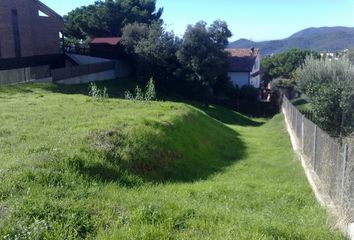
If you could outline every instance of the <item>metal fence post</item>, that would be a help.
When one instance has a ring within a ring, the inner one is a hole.
[[[292,123],[292,129],[294,129],[294,111],[295,113],[294,108],[295,107],[291,106],[292,112],[291,118],[292,120],[291,125]]]
[[[313,146],[313,168],[315,172],[316,170],[316,150],[317,134],[317,125],[315,125],[314,130]]]
[[[301,150],[303,154],[304,152],[304,115],[302,115],[301,131]]]
[[[295,110],[295,127],[294,128],[296,137],[298,138],[298,111]]]
[[[344,200],[344,196],[345,180],[345,174],[347,166],[348,156],[348,144],[345,144],[344,147],[344,151],[341,173],[342,173],[341,176],[341,194],[340,198],[342,202]]]
[[[288,105],[285,97],[283,95],[283,104],[286,110],[288,109]]]
[[[290,118],[291,128],[293,128],[293,108],[294,107],[290,106],[290,115],[291,113]]]

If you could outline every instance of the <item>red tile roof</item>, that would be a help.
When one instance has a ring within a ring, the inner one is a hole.
[[[257,56],[259,53],[259,49],[242,48],[237,48],[239,49],[226,49],[226,50],[231,56],[232,57],[250,57]]]
[[[229,72],[252,72],[253,67],[255,63],[257,57],[259,53],[259,49],[226,49],[230,56],[229,61],[230,66],[229,67]]]
[[[114,45],[118,45],[121,40],[121,38],[119,37],[109,37],[105,38],[94,38],[91,42],[90,44],[105,44]]]

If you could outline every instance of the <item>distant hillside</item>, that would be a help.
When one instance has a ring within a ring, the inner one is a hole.
[[[332,51],[341,50],[349,48],[354,47],[354,28],[348,27],[322,27],[320,28],[309,28],[298,32],[285,39],[281,40],[264,41],[260,42],[255,42],[245,39],[240,39],[236,41],[229,44],[229,48],[249,48],[253,47],[260,48],[262,55],[269,55],[273,53],[277,53],[293,48],[308,49],[318,51]]]

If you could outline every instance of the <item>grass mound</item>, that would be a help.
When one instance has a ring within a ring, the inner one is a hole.
[[[123,187],[138,187],[147,182],[162,182],[195,181],[206,178],[241,158],[243,153],[243,146],[234,131],[193,107],[184,104],[156,102],[136,102],[121,100],[110,100],[103,102],[96,102],[85,96],[79,95],[65,95],[51,92],[54,87],[50,85],[18,85],[0,88],[1,104],[0,148],[4,150],[0,152],[1,166],[0,176],[1,180],[0,192],[1,210],[0,234],[13,238],[26,238],[24,234],[31,233],[33,229],[42,229],[35,233],[42,237],[49,235],[59,239],[63,237],[85,238],[87,234],[93,231],[96,225],[92,216],[95,208],[83,199],[91,196],[89,189],[93,185],[117,184]],[[31,239],[38,235],[28,235]]]
[[[269,121],[251,119],[223,108],[195,106],[168,102],[136,102],[114,99],[97,102],[84,95],[87,88],[73,87],[58,88],[50,84],[25,84],[0,88],[0,239],[140,239],[144,240],[171,239],[343,239],[339,233],[329,229],[326,212],[317,204],[304,175],[300,164],[294,157],[281,115]]]
[[[75,161],[80,164],[79,169],[89,175],[106,180],[116,179],[125,175],[121,171],[138,176],[143,180],[162,181],[193,181],[203,179],[229,165],[243,156],[244,146],[233,131],[222,124],[196,109],[182,104],[138,103],[150,108],[152,104],[159,105],[162,111],[158,111],[156,116],[145,116],[132,122],[127,122],[118,124],[109,129],[97,130],[90,133],[86,140],[88,144],[80,150],[86,154],[80,154]],[[92,161],[93,155],[97,155],[96,160]]]

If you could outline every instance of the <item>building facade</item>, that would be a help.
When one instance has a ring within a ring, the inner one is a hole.
[[[116,59],[121,57],[123,52],[124,52],[124,49],[121,44],[121,38],[119,37],[107,37],[105,38],[94,38],[91,42],[90,44],[91,56],[105,58],[112,59]]]
[[[46,55],[61,54],[60,43],[60,33],[64,28],[64,23],[62,17],[38,0],[0,0],[0,59],[22,58],[29,57]]]
[[[260,73],[260,61],[261,57],[260,56],[259,49],[255,49],[227,49],[229,56],[229,60],[230,66],[228,75],[229,75],[230,80],[235,87],[237,86],[241,88],[245,86],[252,86],[259,89],[261,80]]]

